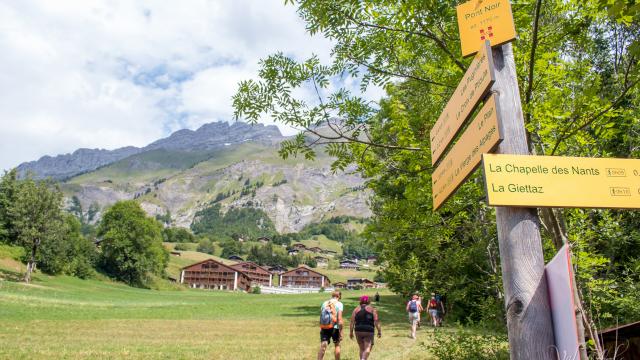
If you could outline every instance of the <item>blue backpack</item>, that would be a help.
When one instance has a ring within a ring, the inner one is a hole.
[[[409,306],[409,312],[414,313],[418,311],[417,301],[415,300],[411,300]]]

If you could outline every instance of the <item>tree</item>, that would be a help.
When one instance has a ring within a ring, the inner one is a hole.
[[[10,209],[15,202],[18,183],[17,176],[17,171],[14,169],[8,172],[5,172],[0,181],[0,242],[13,243],[16,241],[14,227],[12,219],[12,214],[10,213]]]
[[[451,292],[447,299],[456,308],[469,310],[461,322],[492,312],[501,322],[502,296],[493,210],[484,204],[483,180],[476,172],[438,212],[432,212],[429,132],[470,61],[460,57],[454,3],[430,1],[292,1],[311,34],[320,33],[334,42],[332,63],[323,65],[316,56],[301,62],[278,53],[261,60],[258,79],[241,82],[234,98],[235,116],[253,122],[266,115],[303,131],[296,137],[281,144],[280,154],[284,157],[301,155],[312,159],[320,148],[335,158],[334,171],[355,162],[375,193],[371,203],[374,216],[365,233],[382,260],[389,264],[384,274],[393,290],[400,292],[435,289]],[[514,3],[513,10],[519,40],[513,44],[531,153],[553,155],[640,157],[639,37],[638,7],[627,1],[535,1]],[[583,296],[590,308],[613,303],[605,299],[611,295],[593,287],[609,278],[619,287],[626,282],[619,269],[631,269],[626,274],[638,279],[637,256],[620,257],[621,241],[606,242],[603,235],[589,232],[584,242],[580,236],[591,227],[618,228],[618,237],[638,249],[638,238],[633,236],[640,223],[632,212],[573,209],[556,210],[542,209],[540,215],[548,257],[567,241],[581,250],[574,260]],[[359,84],[362,93],[373,84],[384,88],[387,96],[376,104],[340,85],[344,77]],[[294,97],[300,89],[310,90],[317,99],[310,101]],[[623,310],[608,307],[611,320]],[[480,311],[476,304],[490,304],[492,311]],[[584,282],[589,276],[596,281]],[[606,266],[593,266],[604,261]]]
[[[31,282],[31,273],[35,268],[37,261],[38,251],[41,245],[57,241],[64,235],[64,218],[61,210],[62,206],[62,192],[56,187],[47,182],[37,182],[31,179],[27,179],[20,182],[17,188],[15,199],[9,210],[15,229],[17,242],[24,247],[28,257],[27,268],[24,278],[25,282]]]
[[[163,275],[169,256],[162,244],[161,225],[155,220],[148,217],[136,201],[122,201],[115,204],[105,212],[98,229],[98,236],[101,240],[102,253],[100,259],[100,265],[107,274],[132,286],[147,286],[152,275]]]
[[[81,203],[79,199],[76,195],[73,195],[71,199],[71,203],[68,209],[69,212],[77,217],[80,221],[82,224],[85,220],[85,214]]]
[[[163,237],[165,242],[185,243],[189,243],[196,242],[196,238],[188,229],[177,227],[168,227],[163,229]]]
[[[96,202],[92,202],[89,207],[88,211],[87,212],[87,222],[92,223],[95,219],[96,216],[100,210],[100,207],[98,203]]]

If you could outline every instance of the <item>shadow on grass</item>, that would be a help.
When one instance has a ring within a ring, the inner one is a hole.
[[[22,280],[24,276],[22,273],[5,269],[0,269],[0,279],[6,281],[18,282],[22,281]]]

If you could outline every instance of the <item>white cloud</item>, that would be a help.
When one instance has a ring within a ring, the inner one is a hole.
[[[127,145],[142,146],[183,127],[196,128],[204,123],[219,120],[232,120],[231,96],[235,93],[238,81],[256,76],[259,60],[278,50],[302,60],[315,53],[328,62],[331,43],[320,37],[309,37],[292,6],[284,6],[282,0],[265,0],[191,1],[187,2],[114,0],[90,1],[81,0],[31,1],[0,0],[0,108],[0,169],[13,167],[24,161],[34,160],[45,154],[53,155],[70,152],[80,147],[111,149]]]

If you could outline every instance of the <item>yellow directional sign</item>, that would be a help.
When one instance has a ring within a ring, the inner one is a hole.
[[[479,103],[486,94],[495,80],[493,60],[489,43],[485,42],[467,70],[431,131],[430,134],[432,158],[432,164],[435,164],[451,141]]]
[[[446,201],[476,168],[481,161],[483,153],[491,152],[502,139],[500,126],[499,115],[496,100],[496,95],[491,95],[455,145],[432,174],[433,207],[435,211]]]
[[[496,206],[612,208],[640,208],[640,159],[590,158],[541,156],[511,155],[484,154],[483,163],[489,205]]]
[[[515,39],[516,35],[512,12],[509,0],[472,0],[457,6],[457,16],[459,28],[462,51],[464,57],[471,55],[478,51],[478,46],[487,40],[491,42],[491,46],[500,45]]]

